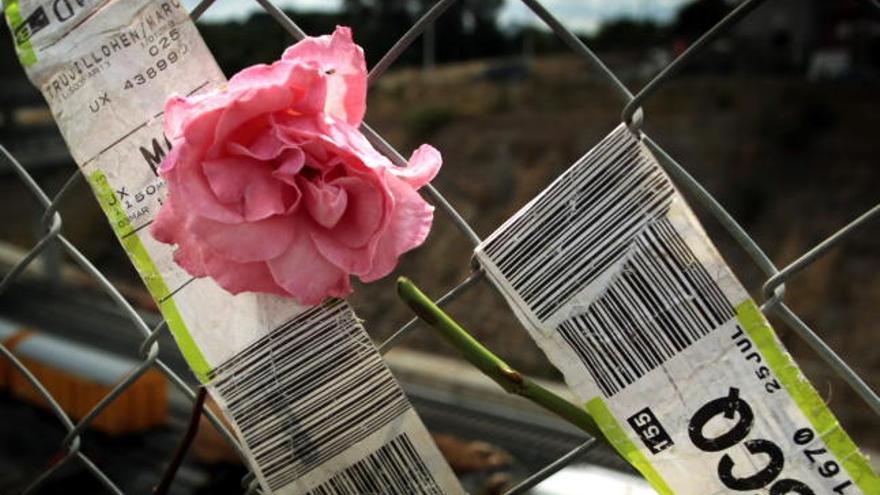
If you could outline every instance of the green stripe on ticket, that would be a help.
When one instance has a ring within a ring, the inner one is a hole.
[[[604,434],[608,441],[632,466],[636,468],[660,495],[675,495],[660,474],[656,471],[646,457],[628,437],[605,403],[599,396],[586,403],[586,408]]]
[[[102,208],[109,220],[113,229],[153,298],[157,301],[158,306],[184,357],[199,380],[206,383],[210,368],[200,349],[196,345],[183,321],[173,299],[169,297],[169,289],[140,240],[139,236],[134,233],[127,216],[115,195],[104,174],[99,170],[88,175],[88,180]]]
[[[29,67],[36,63],[37,59],[30,40],[30,26],[24,26],[25,22],[22,17],[20,10],[20,6],[17,0],[9,0],[5,2],[5,13],[9,27],[12,32],[16,50],[21,63],[25,68]]]
[[[866,494],[880,494],[880,479],[873,471],[867,458],[861,453],[813,387],[803,375],[787,352],[783,352],[771,327],[753,300],[747,300],[736,307],[737,321],[749,335],[765,359],[768,365],[830,451],[850,476],[854,484]]]

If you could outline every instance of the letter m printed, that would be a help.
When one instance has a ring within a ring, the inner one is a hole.
[[[158,166],[164,158],[167,152],[171,150],[171,142],[166,138],[164,138],[164,148],[159,139],[153,138],[149,146],[148,147],[140,146],[139,149],[142,156],[155,175],[158,175]]]

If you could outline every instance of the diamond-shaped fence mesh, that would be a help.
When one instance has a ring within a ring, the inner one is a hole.
[[[57,246],[91,276],[141,334],[140,363],[77,423],[73,421],[35,375],[4,343],[0,343],[0,352],[46,402],[66,432],[60,444],[63,453],[22,492],[33,493],[40,485],[68,463],[80,463],[111,493],[124,493],[83,450],[82,432],[128,387],[149,369],[156,368],[189,398],[194,400],[196,393],[159,356],[158,336],[167,329],[163,322],[151,328],[114,285],[63,234],[64,219],[58,209],[59,203],[82,176],[75,172],[54,197],[50,197],[25,168],[4,148],[0,147],[5,159],[43,209],[42,222],[43,236],[0,282],[0,295],[14,289],[14,284],[30,264],[48,249]],[[711,214],[741,247],[766,277],[762,287],[764,299],[761,309],[765,314],[775,316],[809,344],[828,366],[852,388],[876,416],[880,417],[880,398],[848,364],[845,359],[834,352],[785,302],[786,283],[880,214],[880,205],[871,208],[784,267],[778,267],[757,243],[710,193],[656,143],[647,136],[641,136],[682,191]],[[645,117],[640,106],[652,97],[679,71],[716,39],[760,6],[764,0],[745,0],[664,68],[640,90],[633,94],[587,45],[537,0],[521,1],[578,56],[614,90],[620,101],[621,120],[637,134]],[[456,0],[439,0],[395,44],[369,72],[368,82],[372,86],[394,63]],[[507,495],[523,493],[576,460],[595,444],[591,439],[507,491]],[[435,187],[428,185],[425,191],[430,200],[463,234],[474,247],[482,240],[451,203]],[[255,0],[295,41],[307,35],[294,20],[269,0]],[[485,280],[482,270],[475,269],[468,277],[436,301],[442,306],[467,295],[471,289]],[[369,140],[396,165],[405,166],[407,161],[369,125],[363,124],[362,130]],[[378,347],[383,354],[395,346],[418,325],[418,319],[411,319]],[[210,411],[205,413],[232,448],[241,454],[240,446],[221,420]],[[215,2],[206,0],[191,11],[191,18],[198,19]],[[260,491],[250,474],[242,482],[249,494]]]

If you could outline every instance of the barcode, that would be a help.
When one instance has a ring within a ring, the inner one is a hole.
[[[608,267],[623,257],[630,242],[648,223],[665,215],[675,190],[654,159],[625,126],[620,126],[567,171],[484,244],[482,249],[539,320],[544,321],[603,272]]]
[[[348,305],[340,300],[310,309],[259,340],[213,372],[211,385],[240,431],[247,449],[253,457],[268,487],[274,490],[286,485],[355,444],[406,412],[411,406]]]
[[[309,491],[307,495],[444,495],[406,434],[402,434],[380,448],[375,452],[335,475],[315,489]]]
[[[561,323],[557,328],[561,336],[577,355],[606,397],[610,397],[667,361],[719,326],[734,317],[734,309],[710,275],[667,219],[661,219],[649,225],[634,242],[622,269],[600,297],[590,304],[586,311]]]

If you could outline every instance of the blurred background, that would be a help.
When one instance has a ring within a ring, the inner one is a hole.
[[[880,181],[876,134],[880,120],[880,9],[869,0],[768,0],[645,103],[645,129],[728,209],[779,266],[788,263],[879,201]],[[610,88],[516,0],[460,0],[370,89],[367,121],[397,148],[407,152],[425,141],[441,150],[445,166],[434,183],[482,237],[490,233],[618,124],[622,105]],[[583,439],[575,432],[498,392],[497,417],[487,417],[481,401],[495,387],[456,362],[454,351],[422,327],[388,357],[450,461],[475,493],[487,493],[542,466]],[[96,352],[96,376],[108,384],[136,355],[139,338],[92,281],[56,252],[48,252],[29,275],[0,297],[0,317],[10,329],[1,338],[19,338],[24,327],[56,339],[35,363],[59,353]],[[631,89],[637,89],[736,5],[726,0],[629,0],[625,1],[545,0],[544,5],[580,35]],[[880,226],[873,222],[794,279],[785,292],[791,307],[876,390],[880,389],[880,336],[876,317],[880,302]],[[0,31],[0,143],[12,152],[50,193],[58,190],[76,168],[40,95],[28,82],[15,56],[5,23]],[[176,442],[188,413],[188,402],[167,391],[168,415],[134,428],[105,427],[90,431],[84,449],[133,493],[155,481]],[[336,24],[349,25],[372,66],[433,2],[428,0],[292,0],[277,2],[309,34],[328,33]],[[200,30],[227,76],[251,64],[275,60],[292,40],[254,1],[219,0],[199,22]],[[56,421],[10,384],[0,396],[0,493],[19,486],[52,461],[63,433]],[[148,318],[157,319],[154,306],[84,183],[80,182],[63,203],[64,232]],[[447,310],[493,350],[523,372],[553,382],[561,379],[497,295],[483,283]],[[441,213],[425,246],[405,256],[398,268],[435,298],[468,276],[470,268],[470,244]],[[880,450],[877,419],[808,346],[779,323],[776,331],[843,425],[863,448]],[[5,271],[39,239],[41,210],[5,162],[0,164],[0,265]],[[239,493],[238,480],[244,471],[204,434],[174,493]],[[376,342],[388,337],[412,316],[397,300],[391,276],[379,283],[357,287],[352,302]],[[699,208],[695,210],[731,267],[758,300],[764,277],[720,227]],[[45,486],[44,493],[91,486],[89,476],[72,469]],[[611,455],[599,451],[587,457],[590,465],[625,470]],[[162,345],[163,359],[184,370],[173,344]],[[566,472],[581,488],[586,471]],[[566,494],[559,477],[556,489],[534,493]]]

